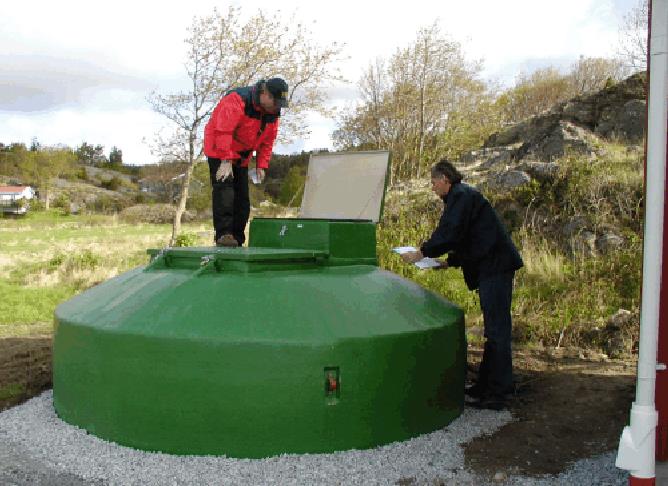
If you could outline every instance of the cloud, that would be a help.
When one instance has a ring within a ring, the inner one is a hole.
[[[0,73],[0,111],[33,112],[48,111],[64,107],[85,106],[98,92],[111,89],[118,93],[126,92],[131,96],[125,96],[126,102],[135,103],[137,97],[143,97],[152,84],[140,78],[115,72],[111,69],[80,60],[38,55],[11,56],[3,54],[0,58],[0,65],[4,66]],[[118,103],[114,103],[115,107],[119,108]],[[118,97],[123,100],[123,96]]]
[[[182,68],[186,52],[183,40],[193,17],[210,13],[215,5],[223,12],[229,2],[214,0],[170,4],[156,0],[123,0],[101,3],[79,0],[64,0],[60,2],[41,2],[36,16],[34,2],[8,2],[0,16],[0,122],[5,142],[18,141],[29,143],[33,135],[41,142],[77,145],[83,141],[119,146],[128,162],[141,163],[154,160],[141,140],[152,136],[167,120],[152,112],[145,99],[152,88],[166,94],[189,88]],[[284,12],[294,10],[301,21],[319,20],[311,26],[315,42],[321,45],[344,41],[346,60],[340,62],[341,72],[351,83],[320,86],[327,93],[330,107],[344,108],[359,99],[357,81],[368,64],[378,57],[386,59],[415,40],[417,29],[440,19],[443,33],[462,43],[467,59],[484,59],[483,77],[498,78],[509,87],[518,73],[549,65],[565,68],[580,55],[601,56],[613,54],[619,20],[638,0],[564,0],[559,3],[530,0],[455,2],[420,0],[409,7],[354,0],[340,0],[335,8],[324,12],[320,3],[301,0],[286,0],[279,5]],[[311,135],[292,147],[279,147],[279,152],[330,146],[335,123],[314,114],[309,119]],[[245,14],[274,11],[277,5],[271,0],[258,0],[250,7],[239,0],[230,1],[243,6]]]

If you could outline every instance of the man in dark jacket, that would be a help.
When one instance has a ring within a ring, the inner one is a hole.
[[[264,171],[268,167],[277,133],[282,108],[288,105],[288,85],[282,78],[273,78],[266,81],[262,80],[252,86],[231,90],[220,100],[204,129],[204,152],[208,159],[212,189],[212,205],[215,239],[217,246],[241,246],[245,240],[245,229],[250,213],[250,204],[248,184],[248,164],[255,151],[257,179],[261,181],[264,177]]]
[[[445,207],[438,226],[429,239],[422,244],[419,251],[404,253],[401,257],[407,262],[413,263],[425,257],[436,257],[447,254],[447,261],[441,261],[442,268],[461,267],[469,290],[478,290],[484,321],[485,346],[476,384],[467,390],[468,395],[479,400],[474,404],[480,407],[499,410],[505,407],[505,395],[513,391],[511,341],[511,305],[514,274],[523,264],[521,257],[491,205],[477,190],[461,182],[462,176],[450,162],[444,159],[433,166],[431,172],[432,190],[443,199]]]

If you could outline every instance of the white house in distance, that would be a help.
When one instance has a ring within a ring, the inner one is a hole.
[[[0,186],[0,211],[4,213],[17,214],[25,214],[27,211],[29,206],[28,201],[35,197],[35,193],[31,186]]]

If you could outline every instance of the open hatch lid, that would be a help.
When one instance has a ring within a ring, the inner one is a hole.
[[[381,217],[389,166],[389,151],[362,151],[360,152],[347,152],[312,154],[310,158],[300,213],[300,218],[363,220],[370,220],[377,224]]]

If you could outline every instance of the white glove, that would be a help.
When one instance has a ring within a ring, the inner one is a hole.
[[[261,183],[263,182],[265,177],[265,173],[264,169],[260,168],[256,168],[256,172],[259,183]]]
[[[216,173],[215,177],[217,181],[225,181],[228,177],[233,178],[232,166],[232,162],[228,160],[221,160],[220,165]]]

